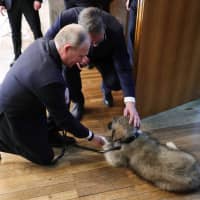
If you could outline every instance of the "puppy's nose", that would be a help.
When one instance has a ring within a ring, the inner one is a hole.
[[[109,122],[107,126],[110,131],[112,128],[112,122]]]

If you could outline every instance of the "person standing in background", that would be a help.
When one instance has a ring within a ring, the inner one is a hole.
[[[127,43],[127,49],[129,54],[131,66],[134,66],[134,44],[135,34],[136,22],[137,12],[137,8],[138,0],[126,0],[126,8],[129,12],[128,26]]]
[[[11,29],[13,46],[14,50],[14,54],[15,56],[13,62],[9,65],[12,66],[21,53],[22,42],[21,33],[21,27],[22,15],[23,13],[33,33],[35,39],[42,37],[41,25],[38,11],[41,7],[42,0],[0,0],[0,12],[3,16],[4,14],[4,10],[7,10],[10,25]]]
[[[104,10],[108,12],[109,12],[109,10],[110,4],[112,0],[91,0],[93,1],[89,0],[64,0],[66,10],[67,9],[75,7],[91,7],[89,6],[99,7],[99,8]]]

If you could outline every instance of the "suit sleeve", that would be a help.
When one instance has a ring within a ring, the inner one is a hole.
[[[0,0],[0,6],[5,6],[5,1],[4,0]]]
[[[121,27],[117,29],[113,35],[114,49],[113,56],[114,66],[117,72],[118,76],[120,80],[121,86],[124,96],[125,97],[135,97],[135,89],[133,77],[133,71],[131,65],[130,66],[129,56],[128,54],[122,27]]]
[[[53,24],[47,31],[47,32],[44,37],[50,40],[54,39],[54,38],[56,35],[60,30],[60,29],[66,25],[68,25],[72,23],[77,23],[77,18],[74,11],[75,9],[71,8],[73,9],[65,10],[62,12],[61,13],[57,18]]]
[[[66,104],[65,99],[65,86],[59,83],[53,83],[39,89],[37,93],[37,95],[43,103],[55,121],[58,127],[70,132],[71,133],[75,136],[79,138],[84,138],[88,136],[89,134],[89,130],[77,120],[75,119],[69,111]]]

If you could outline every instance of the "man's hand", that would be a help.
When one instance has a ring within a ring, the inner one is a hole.
[[[41,7],[41,2],[40,2],[36,0],[35,0],[33,4],[34,10],[36,10],[36,11],[40,9]]]
[[[85,55],[82,59],[81,63],[79,63],[83,66],[87,66],[90,61],[90,59],[86,56]]]
[[[5,15],[4,11],[5,13],[6,9],[5,6],[0,6],[0,12],[3,17]]]
[[[140,118],[136,109],[135,104],[134,102],[126,102],[126,105],[124,109],[124,116],[130,117],[129,118],[129,124],[133,124],[135,128],[136,127],[140,127]]]
[[[103,136],[98,135],[94,134],[94,136],[92,140],[90,141],[96,146],[101,147],[105,144],[105,140]]]
[[[77,66],[80,71],[83,69],[81,68],[87,66],[90,60],[89,59],[87,56],[84,56],[81,61],[80,63],[76,63]]]

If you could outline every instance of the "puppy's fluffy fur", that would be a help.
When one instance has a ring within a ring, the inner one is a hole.
[[[133,141],[129,143],[125,143],[121,144],[121,149],[107,152],[105,155],[107,162],[113,166],[127,167],[131,169],[137,174],[146,180],[151,182],[160,188],[168,191],[181,192],[186,192],[191,191],[197,189],[200,185],[200,167],[195,157],[190,154],[177,149],[176,150],[176,146],[170,145],[169,146],[160,144],[156,139],[152,138],[146,133],[142,133]],[[120,142],[116,139],[122,138],[126,138],[133,135],[134,128],[128,123],[128,119],[124,117],[118,117],[114,118],[110,125],[111,130],[114,134],[114,138],[111,140],[107,139],[107,141],[103,148],[106,150],[118,145]]]

